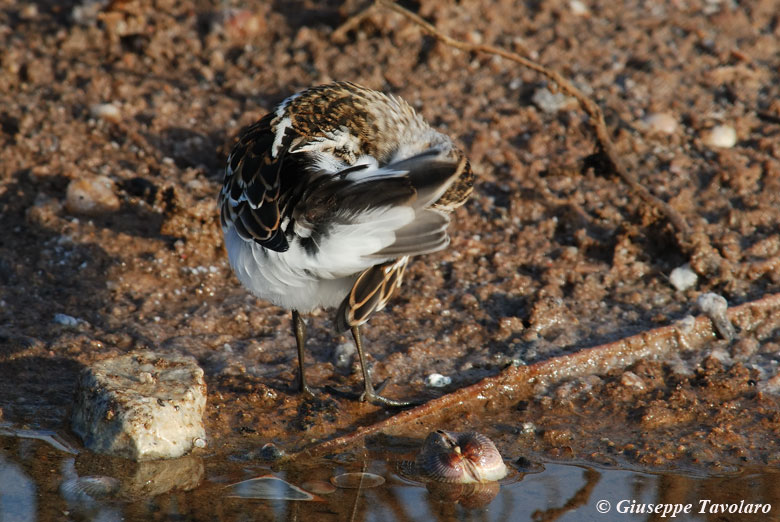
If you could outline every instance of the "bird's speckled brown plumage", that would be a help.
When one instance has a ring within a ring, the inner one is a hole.
[[[297,313],[321,307],[337,307],[336,323],[339,330],[352,328],[362,361],[363,357],[358,328],[374,312],[383,308],[395,289],[400,286],[404,269],[410,256],[441,250],[448,244],[448,214],[465,202],[472,190],[473,174],[466,158],[447,136],[434,131],[404,100],[350,83],[341,82],[308,89],[291,97],[242,133],[230,156],[219,203],[230,261],[240,280],[256,295],[293,310],[302,373],[302,323]],[[364,366],[367,396],[385,404],[393,402],[374,394]]]

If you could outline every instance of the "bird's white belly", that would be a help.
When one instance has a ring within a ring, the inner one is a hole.
[[[258,243],[242,240],[232,226],[224,231],[226,248],[231,265],[238,278],[245,287],[256,296],[279,306],[304,313],[310,312],[318,308],[330,308],[339,306],[350,290],[361,270],[375,263],[363,261],[366,266],[358,269],[337,266],[331,267],[323,260],[307,254],[297,241],[290,244],[290,249],[283,253],[263,248]],[[343,275],[343,271],[351,272]]]

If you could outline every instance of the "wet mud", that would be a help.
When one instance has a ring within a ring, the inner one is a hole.
[[[408,267],[402,291],[365,327],[364,340],[376,383],[389,379],[386,396],[433,400],[516,367],[529,367],[670,325],[689,324],[698,298],[707,291],[721,295],[734,307],[780,293],[780,89],[776,1],[758,0],[747,5],[724,2],[448,2],[437,0],[404,3],[449,35],[523,52],[567,77],[601,105],[618,151],[646,187],[677,210],[702,239],[707,257],[692,257],[676,242],[671,226],[595,159],[595,142],[584,114],[538,75],[495,57],[458,52],[436,41],[396,14],[377,9],[335,42],[332,32],[362,7],[362,2],[195,2],[188,0],[85,2],[3,2],[0,13],[0,422],[13,428],[67,431],[78,372],[95,361],[141,349],[194,355],[205,371],[208,389],[206,466],[259,459],[269,441],[289,455],[389,418],[394,413],[357,402],[348,395],[361,389],[360,371],[349,338],[335,335],[331,312],[321,311],[308,318],[307,373],[320,394],[311,401],[296,394],[296,357],[289,313],[248,295],[232,274],[224,251],[215,200],[234,135],[293,92],[313,84],[345,79],[403,96],[438,129],[451,135],[467,154],[477,175],[473,199],[453,216],[449,249],[417,259]],[[527,393],[437,418],[436,428],[483,431],[493,439],[505,458],[647,470],[680,470],[715,475],[754,465],[772,471],[780,460],[779,309],[771,307],[755,325],[737,321],[737,337],[729,342],[712,331],[699,342],[622,363],[619,358],[524,384]],[[393,445],[396,435],[376,433],[362,440],[363,446]],[[433,372],[452,378],[443,388],[425,386]],[[689,283],[681,286],[672,271],[687,264]],[[428,425],[404,432],[426,436]]]

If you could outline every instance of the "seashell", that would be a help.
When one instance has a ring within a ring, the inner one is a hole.
[[[336,491],[336,487],[330,483],[322,480],[310,480],[312,481],[307,481],[301,484],[302,488],[313,493],[321,495],[325,495],[330,494]]]
[[[385,479],[381,476],[372,473],[362,472],[350,472],[331,477],[330,482],[335,486],[340,488],[355,489],[359,488],[361,489],[377,487],[385,483]]]
[[[425,440],[423,447],[415,462],[417,472],[428,479],[440,482],[451,483],[482,483],[499,480],[507,475],[507,469],[500,454],[491,440],[484,435],[474,432],[468,432],[460,433],[438,430],[429,434]]]
[[[279,478],[270,475],[266,475],[237,483],[227,486],[229,490],[228,497],[235,498],[277,500],[319,501],[321,499],[302,489]]]
[[[92,503],[112,497],[119,491],[120,481],[112,477],[106,476],[88,476],[84,477],[78,477],[65,480],[60,484],[60,491],[64,499],[70,503],[75,504],[83,504],[88,505]]]

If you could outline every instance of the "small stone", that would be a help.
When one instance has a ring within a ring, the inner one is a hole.
[[[701,311],[710,318],[715,329],[722,338],[729,341],[733,340],[736,335],[734,327],[727,316],[728,304],[725,298],[715,293],[705,293],[698,297],[697,304]]]
[[[97,104],[90,107],[90,111],[93,116],[94,117],[115,123],[121,121],[122,117],[121,111],[116,105],[109,103],[105,103],[101,104]]]
[[[532,97],[532,102],[544,112],[549,114],[553,114],[563,110],[574,108],[577,103],[575,99],[560,92],[552,93],[548,88],[539,88],[534,93]]]
[[[53,322],[60,325],[71,327],[77,327],[80,323],[79,319],[73,317],[69,315],[61,313],[54,314]]]
[[[687,335],[693,332],[695,327],[696,321],[695,317],[689,314],[688,314],[682,318],[676,323],[681,332],[682,333]]]
[[[356,353],[356,348],[354,344],[349,342],[345,342],[336,346],[333,356],[334,364],[337,368],[342,369],[349,368],[352,362],[354,354]]]
[[[19,18],[26,20],[33,20],[39,16],[39,11],[37,5],[33,3],[24,6],[19,12]]]
[[[678,124],[677,120],[671,115],[667,113],[654,113],[647,115],[644,119],[644,123],[649,131],[653,133],[668,134],[672,134],[677,130]]]
[[[429,374],[425,379],[425,386],[432,388],[439,388],[447,386],[451,384],[452,380],[450,377],[442,375],[437,373]]]
[[[687,263],[674,269],[669,276],[669,281],[676,290],[683,291],[693,287],[697,282],[698,276]]]
[[[84,369],[79,376],[72,422],[73,431],[81,437],[86,447],[93,451],[138,461],[179,457],[191,450],[195,441],[206,437],[202,419],[206,403],[206,387],[203,377],[203,371],[192,357],[144,351],[104,360]],[[149,372],[151,379],[139,377]]]
[[[580,0],[571,0],[569,3],[569,8],[572,14],[579,16],[587,16],[590,14],[589,10],[585,4]]]
[[[624,386],[631,387],[639,391],[645,390],[645,385],[643,380],[637,375],[633,372],[629,371],[625,371],[621,378],[621,382]]]
[[[712,147],[723,148],[730,148],[737,144],[737,137],[736,130],[732,127],[728,125],[719,125],[706,132],[703,138],[705,144]]]
[[[120,206],[120,201],[115,192],[114,182],[110,178],[103,176],[86,176],[81,178],[72,180],[68,185],[66,193],[66,208],[71,213],[89,215],[93,216],[117,211]]]
[[[285,452],[274,444],[272,443],[267,443],[260,449],[260,458],[267,461],[275,461],[279,460],[285,456]]]

